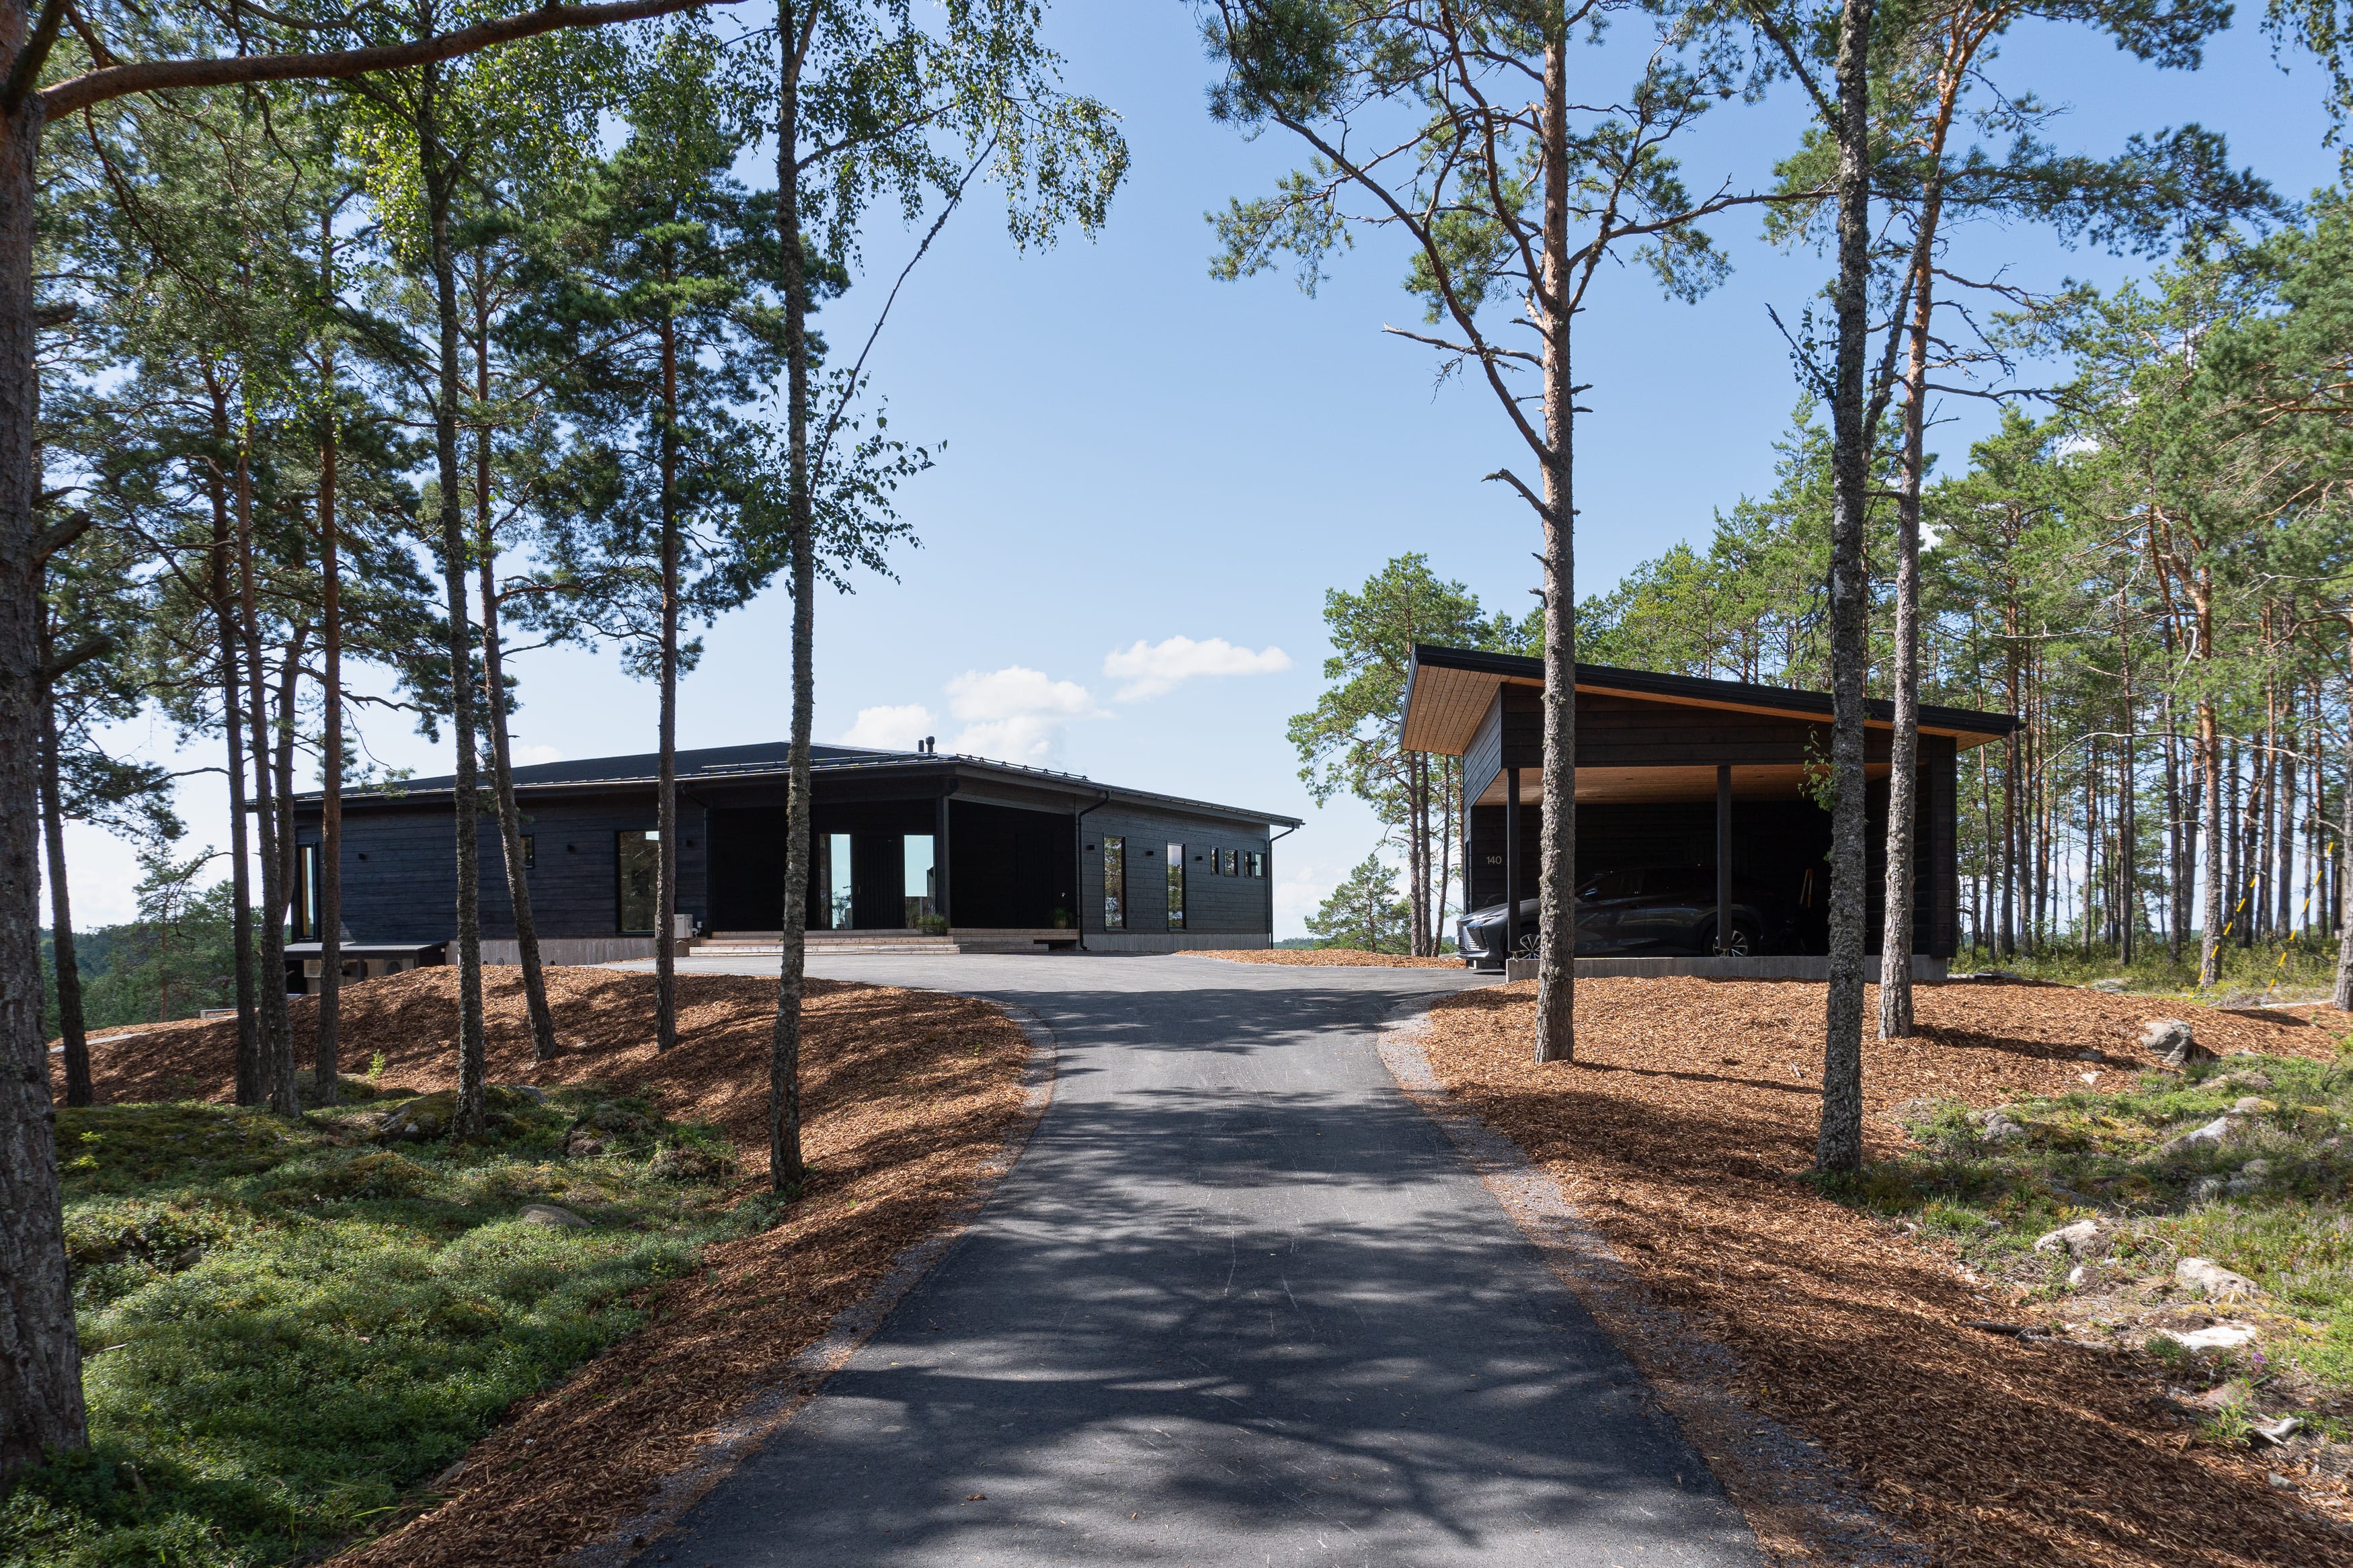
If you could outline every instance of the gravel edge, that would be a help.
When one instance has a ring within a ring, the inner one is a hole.
[[[1848,1468],[1811,1442],[1749,1407],[1730,1392],[1733,1356],[1655,1300],[1616,1248],[1584,1219],[1550,1173],[1528,1161],[1514,1142],[1452,1100],[1431,1068],[1420,1041],[1430,1026],[1430,1009],[1440,997],[1425,996],[1394,1005],[1375,1038],[1376,1051],[1403,1094],[1435,1122],[1539,1254],[1643,1375],[1655,1396],[1746,1516],[1761,1552],[1778,1563],[1831,1563],[1861,1568],[1919,1568],[1933,1560],[1928,1547],[1874,1509]]]

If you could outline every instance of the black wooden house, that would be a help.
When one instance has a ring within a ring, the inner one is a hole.
[[[1166,952],[1187,947],[1263,947],[1272,940],[1271,842],[1299,819],[1093,783],[1072,775],[963,756],[818,745],[812,761],[812,873],[807,913],[813,942],[866,945],[892,936],[998,951]],[[655,948],[656,757],[652,753],[518,767],[515,778],[534,919],[547,963],[592,963],[649,956]],[[679,939],[754,943],[779,933],[786,852],[786,745],[765,743],[678,753]],[[417,779],[347,795],[343,816],[343,927],[362,944],[438,944],[455,935],[451,778]],[[512,910],[494,814],[480,816],[480,910],[486,958],[514,962]],[[315,794],[297,800],[296,943],[316,942],[322,803]]]
[[[1830,816],[1816,798],[1830,754],[1831,697],[1824,693],[1581,664],[1576,674],[1576,860],[1580,884],[1601,873],[1653,867],[1708,868],[1728,907],[1732,879],[1772,889],[1793,913],[1799,944],[1816,955],[1826,951]],[[1415,648],[1405,697],[1404,742],[1407,748],[1461,757],[1468,827],[1466,908],[1474,910],[1534,897],[1541,852],[1544,664],[1538,658],[1425,645]],[[2010,716],[1926,705],[1920,711],[1913,951],[1939,965],[1958,948],[1957,755],[2005,737],[2017,726]],[[1874,700],[1867,709],[1868,947],[1879,951],[1893,704]]]

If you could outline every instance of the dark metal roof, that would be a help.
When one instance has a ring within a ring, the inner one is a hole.
[[[1066,793],[1075,799],[1102,795],[1106,800],[1147,803],[1241,821],[1299,826],[1303,819],[1281,814],[1249,810],[1159,793],[1100,784],[1080,775],[959,754],[898,752],[812,744],[811,771],[829,776],[993,777]],[[658,781],[659,753],[649,752],[519,767],[513,771],[519,795],[536,796],[653,784]],[[789,776],[789,744],[783,742],[681,751],[675,754],[676,778],[681,787],[725,782],[783,781]],[[443,775],[349,792],[344,808],[451,794],[455,776]],[[319,802],[322,795],[313,790],[297,797],[297,804]]]
[[[1576,667],[1576,686],[1580,689],[1644,696],[1704,705],[1833,717],[1835,700],[1830,693],[1604,666],[1579,661]],[[1430,645],[1413,647],[1405,700],[1411,707],[1415,671],[1421,667],[1459,670],[1542,685],[1545,679],[1544,659],[1538,658]],[[1922,728],[1994,737],[2009,735],[2020,726],[2016,716],[1923,703],[1918,711]],[[1869,721],[1893,724],[1893,701],[1868,698],[1865,708]]]

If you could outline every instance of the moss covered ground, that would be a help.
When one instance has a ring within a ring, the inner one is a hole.
[[[695,1268],[700,1246],[751,1223],[725,1208],[726,1146],[705,1129],[670,1122],[649,1100],[581,1085],[530,1096],[495,1090],[494,1136],[478,1143],[383,1141],[379,1130],[396,1097],[280,1120],[263,1111],[186,1101],[65,1110],[58,1116],[66,1232],[77,1300],[93,1445],[31,1472],[0,1508],[0,1563],[9,1568],[82,1568],[133,1563],[224,1568],[306,1561],[396,1521],[429,1496],[429,1481],[491,1427],[512,1402],[556,1380],[638,1323],[647,1287]],[[588,1224],[540,1226],[521,1217],[530,1204],[560,1205]]]
[[[1915,1147],[1837,1194],[1949,1251],[1977,1277],[2010,1288],[2025,1318],[2081,1339],[2144,1348],[2168,1363],[2172,1379],[2194,1389],[2235,1384],[2261,1396],[2250,1406],[2298,1411],[2311,1432],[2341,1441],[2353,1436],[2353,1060],[2246,1055],[2195,1064],[2182,1071],[2089,1072],[2081,1092],[2018,1098],[1992,1113],[1954,1102],[1916,1101],[1903,1110]],[[2253,1281],[2258,1291],[2218,1300],[2176,1274],[2188,1258],[2203,1258]],[[2192,1353],[2175,1336],[2226,1321],[2260,1331],[2246,1346]],[[2098,1233],[2073,1248],[2044,1237],[2089,1219]]]

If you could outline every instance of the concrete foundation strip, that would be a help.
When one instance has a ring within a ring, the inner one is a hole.
[[[1374,1040],[1378,1055],[1403,1093],[1433,1120],[1546,1263],[1641,1371],[1654,1395],[1746,1513],[1762,1549],[1786,1563],[1823,1562],[1869,1568],[1909,1568],[1930,1562],[1931,1553],[1872,1506],[1851,1471],[1817,1446],[1743,1403],[1730,1391],[1736,1363],[1725,1348],[1702,1336],[1651,1295],[1612,1245],[1583,1218],[1558,1183],[1510,1141],[1450,1096],[1430,1065],[1422,1042],[1430,1028],[1429,1009],[1441,995],[1409,999],[1393,1007]]]
[[[649,1548],[630,1544],[638,1537],[652,1542],[793,1419],[878,1328],[913,1286],[939,1262],[984,1209],[1006,1174],[1011,1171],[1052,1099],[1058,1067],[1058,1045],[1051,1026],[1024,1006],[991,999],[1030,1041],[1021,1117],[987,1163],[974,1190],[934,1233],[901,1254],[876,1289],[836,1316],[824,1335],[790,1359],[776,1384],[754,1393],[723,1423],[687,1465],[661,1479],[649,1504],[600,1538],[562,1557],[563,1568],[620,1568]]]

